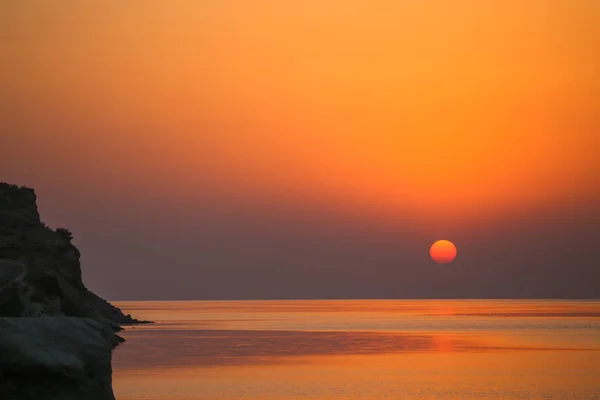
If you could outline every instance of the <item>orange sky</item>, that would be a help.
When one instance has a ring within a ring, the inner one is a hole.
[[[169,181],[174,190],[186,190],[191,198],[201,197],[209,188],[249,200],[285,196],[326,204],[341,204],[350,209],[375,209],[386,215],[408,214],[428,219],[461,218],[514,211],[570,197],[592,199],[599,194],[600,102],[600,2],[595,0],[421,1],[376,0],[372,1],[305,0],[296,2],[259,0],[86,2],[25,0],[2,3],[0,47],[10,63],[2,63],[1,86],[9,101],[3,135],[12,141],[37,142],[40,152],[37,163],[48,157],[68,175],[81,174],[92,180],[109,178],[125,186],[134,180],[141,188],[155,181]]]

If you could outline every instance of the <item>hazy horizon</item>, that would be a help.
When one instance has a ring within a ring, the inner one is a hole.
[[[314,0],[287,2],[228,0],[216,3],[184,1],[85,2],[24,0],[0,3],[0,53],[8,62],[1,65],[0,180],[35,188],[41,216],[50,226],[69,228],[81,253],[84,284],[103,297],[118,300],[320,298],[600,298],[600,250],[600,94],[600,1],[516,0],[488,3],[472,0],[419,2]],[[459,256],[450,264],[438,265],[429,258],[429,246],[439,238],[453,241]]]

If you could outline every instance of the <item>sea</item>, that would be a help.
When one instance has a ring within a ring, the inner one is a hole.
[[[257,301],[212,301],[116,302],[117,306],[136,317],[156,321],[152,324],[129,327],[121,334],[127,341],[113,352],[113,386],[117,400],[276,400],[482,399],[600,399],[600,300],[263,300]]]

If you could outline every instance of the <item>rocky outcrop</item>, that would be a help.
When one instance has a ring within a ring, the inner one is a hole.
[[[0,400],[81,400],[114,400],[111,382],[111,350],[117,343],[116,336],[113,331],[97,321],[86,318],[58,317],[42,317],[38,318],[0,318]]]
[[[53,230],[41,222],[37,207],[35,192],[31,189],[0,182],[0,400],[48,399],[53,400],[87,399],[94,400],[112,400],[110,355],[113,348],[122,340],[115,332],[122,330],[121,325],[145,322],[134,319],[87,289],[82,280],[80,253],[72,243],[72,234],[65,228]]]
[[[125,315],[121,311],[87,289],[82,280],[82,275],[79,250],[72,244],[72,235],[67,229],[61,228],[53,230],[41,222],[37,207],[35,192],[31,189],[0,182],[0,316],[23,317],[47,315],[82,317],[94,319],[112,325],[133,324],[142,322]]]

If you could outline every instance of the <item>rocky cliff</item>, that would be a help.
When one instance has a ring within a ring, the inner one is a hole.
[[[82,280],[80,253],[72,243],[72,235],[67,229],[61,228],[53,230],[41,222],[37,207],[36,196],[34,190],[0,182],[0,317],[23,317],[47,315],[82,317],[90,318],[113,325],[132,324],[141,322],[128,316],[87,289]]]
[[[97,321],[87,318],[60,317],[21,318],[0,318],[0,399],[5,400],[115,400],[112,389],[111,350],[117,344],[116,337],[113,331]]]
[[[42,223],[38,212],[35,192],[31,189],[0,182],[0,398],[4,400],[23,399],[41,399],[64,400],[77,399],[112,400],[110,355],[113,348],[122,340],[115,332],[122,330],[121,325],[140,323],[87,289],[82,280],[80,253],[72,243],[72,235],[67,229],[61,228],[54,230]]]

